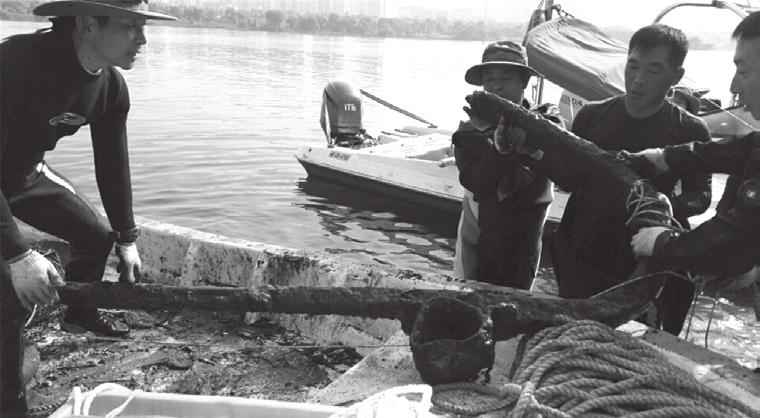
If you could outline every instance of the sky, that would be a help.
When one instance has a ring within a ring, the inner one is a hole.
[[[652,23],[659,12],[669,5],[674,4],[678,0],[555,0],[562,8],[576,17],[604,27],[619,26],[634,29]],[[473,8],[475,15],[504,16],[503,20],[519,22],[527,21],[533,9],[539,4],[538,0],[386,0],[401,5],[415,5],[446,10]],[[735,14],[727,10],[720,10],[690,7],[677,9],[668,14],[662,22],[676,26],[686,31],[695,31],[723,33],[731,31],[740,20]],[[756,7],[760,7],[760,0],[750,0],[749,3]],[[691,0],[689,2],[710,3],[710,0]],[[736,2],[746,4],[747,0]]]

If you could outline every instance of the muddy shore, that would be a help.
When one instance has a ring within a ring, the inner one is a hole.
[[[147,312],[135,311],[106,311],[107,315],[130,324],[133,330],[127,338],[121,339],[99,337],[89,333],[76,335],[61,331],[59,323],[65,308],[61,306],[39,309],[24,333],[28,343],[34,344],[39,352],[39,365],[27,387],[29,404],[36,416],[47,416],[65,401],[74,386],[89,390],[103,383],[109,382],[144,391],[205,395],[216,395],[300,402],[305,400],[313,390],[319,390],[360,360],[361,356],[351,347],[318,347],[307,338],[263,319],[249,325],[245,324],[240,314],[191,310]]]

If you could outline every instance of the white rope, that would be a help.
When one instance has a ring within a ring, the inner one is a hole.
[[[84,394],[79,386],[75,387],[72,391],[71,396],[73,402],[72,415],[81,415],[85,416],[89,415],[92,404],[99,394],[110,391],[129,393],[124,402],[104,415],[103,418],[116,418],[141,391],[139,390],[131,390],[121,385],[113,383],[104,383],[85,393]]]

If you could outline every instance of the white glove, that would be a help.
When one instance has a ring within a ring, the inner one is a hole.
[[[116,271],[120,273],[119,281],[131,283],[139,282],[141,277],[141,263],[136,244],[132,243],[125,244],[117,243],[115,252],[119,260]]]
[[[34,304],[43,305],[51,304],[59,300],[56,288],[64,286],[64,282],[51,262],[46,258],[36,251],[30,250],[19,259],[9,263],[9,267],[11,272],[11,280],[17,295],[22,305],[27,309],[31,310]]]
[[[648,227],[642,228],[632,237],[631,244],[634,255],[637,259],[644,257],[651,257],[653,253],[655,243],[657,239],[661,234],[670,230],[669,228],[657,226],[659,227]]]

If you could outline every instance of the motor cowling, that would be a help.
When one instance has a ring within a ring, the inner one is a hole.
[[[361,93],[359,89],[344,81],[331,81],[324,87],[320,119],[320,123],[329,145],[350,146],[362,143],[365,138],[365,132],[362,125],[362,106]]]

